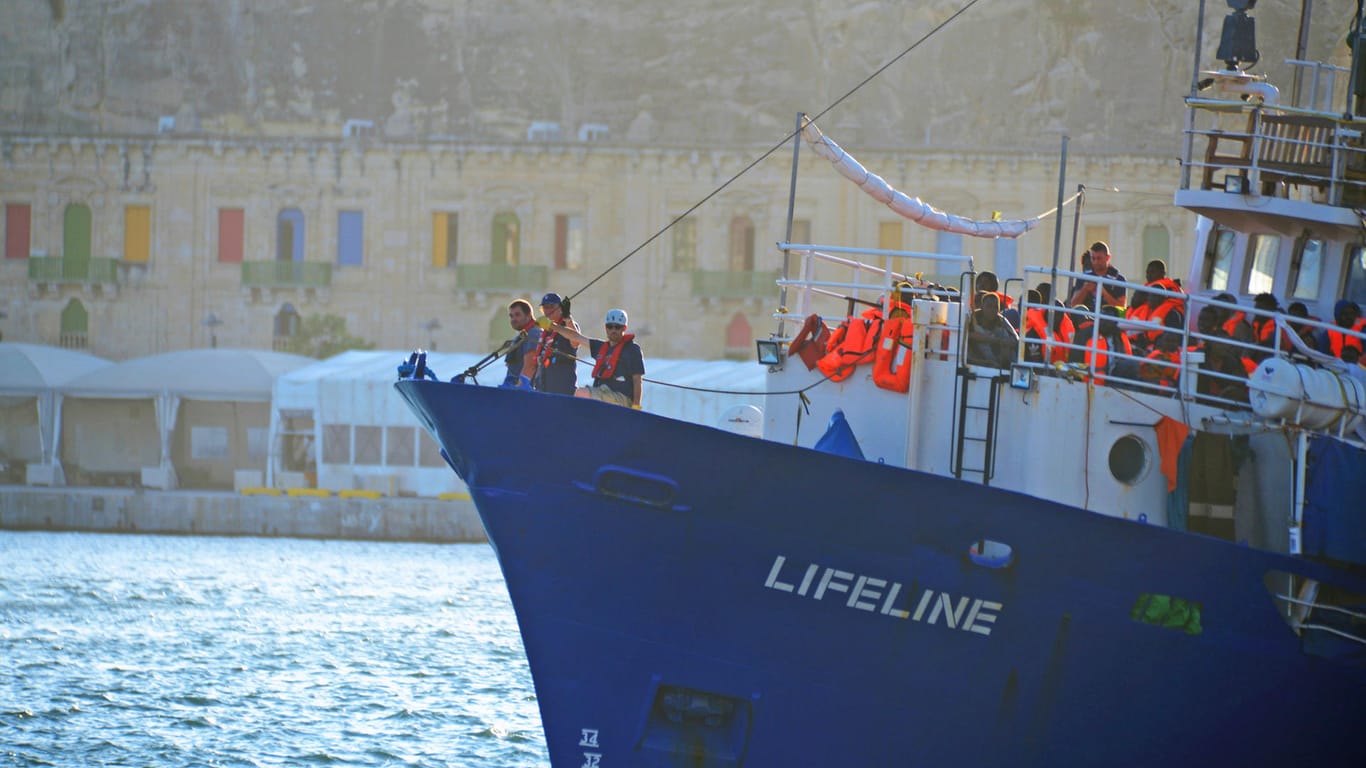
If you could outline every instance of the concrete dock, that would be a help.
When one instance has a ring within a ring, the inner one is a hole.
[[[378,499],[247,496],[229,492],[94,488],[35,488],[23,486],[0,486],[0,529],[240,536],[271,536],[303,538],[438,542],[483,542],[487,539],[472,502],[466,499],[441,500],[422,498],[387,497]]]

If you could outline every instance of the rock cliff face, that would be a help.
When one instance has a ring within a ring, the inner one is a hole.
[[[33,133],[144,133],[156,130],[161,115],[176,116],[176,132],[335,135],[347,119],[371,120],[381,134],[394,139],[522,140],[532,121],[556,121],[570,140],[583,123],[608,125],[612,141],[663,144],[771,142],[791,128],[796,111],[818,112],[952,16],[964,0],[832,3],[813,0],[574,2],[557,0],[7,0],[0,4],[0,131]],[[822,122],[846,143],[889,148],[970,146],[1053,147],[1064,130],[1082,147],[1100,151],[1174,151],[1181,122],[1181,95],[1188,89],[1198,0],[1144,0],[1100,3],[1071,0],[993,0],[975,4],[835,108]],[[1265,2],[1254,11],[1264,70],[1286,89],[1301,3]],[[1316,29],[1307,57],[1346,62],[1342,38],[1355,4],[1338,0],[1315,4]],[[1211,66],[1226,3],[1208,0],[1204,65]]]

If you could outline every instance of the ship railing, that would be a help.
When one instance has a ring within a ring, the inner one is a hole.
[[[1287,594],[1274,594],[1275,598],[1300,609],[1291,613],[1294,617],[1293,626],[1300,631],[1316,631],[1323,632],[1364,645],[1366,645],[1366,636],[1346,631],[1344,629],[1310,621],[1314,611],[1323,611],[1346,616],[1352,626],[1366,623],[1366,613],[1339,606],[1313,600],[1307,600]]]
[[[1341,207],[1361,207],[1366,201],[1366,121],[1343,117],[1343,112],[1210,98],[1194,97],[1186,99],[1191,115],[1184,152],[1182,189],[1216,190],[1248,195],[1291,197],[1295,187],[1315,192],[1310,201]],[[1201,138],[1204,152],[1199,155]]]
[[[1366,335],[1316,319],[1295,317],[1273,310],[1261,310],[1217,299],[1060,269],[1056,274],[1075,286],[1085,282],[1125,289],[1129,298],[1135,291],[1181,301],[1182,322],[1177,329],[1156,322],[1116,317],[1087,306],[1064,307],[1028,302],[1027,292],[1019,297],[1021,320],[1018,364],[1048,375],[1057,375],[1205,403],[1230,410],[1248,410],[1248,395],[1260,386],[1243,371],[1224,372],[1211,365],[1211,350],[1222,356],[1225,362],[1241,366],[1243,358],[1257,362],[1274,355],[1299,363],[1332,368],[1339,372],[1349,370],[1346,363],[1307,344],[1301,334],[1335,331],[1360,340],[1366,347]],[[1100,338],[1102,322],[1114,323],[1118,331],[1131,334],[1137,332],[1180,333],[1179,364],[1109,349],[1103,354],[1118,362],[1107,371],[1097,369],[1097,353],[1084,363],[1049,364],[1050,350],[1066,349],[1070,358],[1087,356]],[[1203,308],[1212,306],[1226,313],[1242,313],[1250,326],[1260,317],[1274,321],[1271,345],[1240,341],[1219,333],[1201,333],[1198,318]],[[1076,329],[1090,320],[1090,336],[1065,342],[1052,340],[1053,317],[1060,314],[1071,318]],[[1043,310],[1050,338],[1042,340],[1027,338],[1025,319],[1030,309]],[[1156,367],[1155,372],[1174,368],[1178,374],[1171,385],[1142,375],[1144,363]],[[1024,272],[1046,276],[1055,274],[1051,269],[1027,267]],[[1029,357],[1040,357],[1046,362],[1032,362]],[[1041,354],[1028,354],[1033,349]]]
[[[1292,78],[1300,86],[1304,86],[1304,76],[1308,75],[1307,89],[1300,87],[1293,96],[1293,106],[1331,114],[1340,114],[1346,110],[1347,100],[1346,90],[1350,79],[1350,68],[1319,61],[1292,59],[1286,59],[1285,63],[1289,64],[1293,70]]]
[[[777,243],[778,250],[800,257],[794,274],[775,281],[783,292],[782,306],[773,315],[776,320],[800,322],[812,313],[815,299],[833,299],[844,303],[843,312],[819,313],[824,322],[837,324],[853,313],[853,303],[876,304],[881,306],[885,317],[897,293],[907,300],[918,298],[954,302],[960,299],[958,293],[924,278],[925,272],[900,266],[909,261],[927,262],[940,269],[947,263],[966,263],[971,270],[971,258],[960,255],[809,244]],[[853,270],[853,281],[821,280],[815,278],[817,266],[822,264],[832,265],[836,269]],[[852,257],[877,257],[883,262],[880,267]],[[788,343],[791,337],[774,339]],[[795,297],[788,294],[793,288],[797,292]],[[861,280],[865,275],[871,278],[867,283]]]

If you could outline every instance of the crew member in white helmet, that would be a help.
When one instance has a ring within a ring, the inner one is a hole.
[[[645,372],[642,351],[634,341],[634,334],[626,333],[629,318],[623,309],[610,309],[604,317],[606,340],[588,337],[575,330],[563,327],[556,331],[576,344],[587,344],[595,361],[592,386],[578,388],[575,394],[582,397],[589,397],[638,409],[641,407],[642,381]]]

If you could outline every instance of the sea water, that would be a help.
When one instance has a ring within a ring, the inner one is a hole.
[[[546,766],[548,762],[534,691],[510,602],[492,551],[487,545],[438,545],[247,538],[215,538],[0,531],[0,766],[54,765],[137,766]]]

